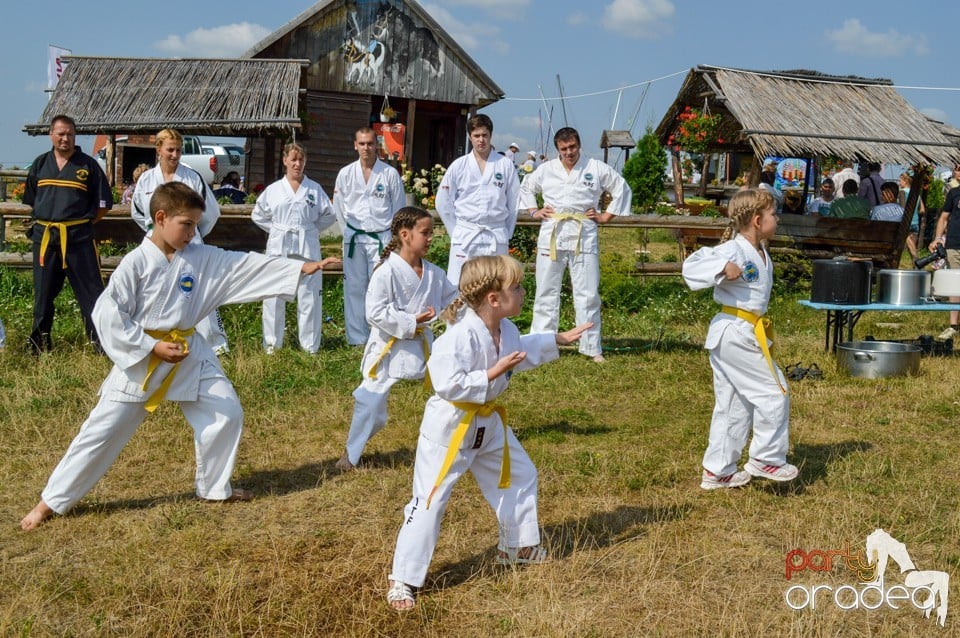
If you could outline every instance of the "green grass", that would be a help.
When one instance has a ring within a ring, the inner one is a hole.
[[[871,636],[956,635],[958,624],[951,613],[943,631],[912,608],[840,611],[831,605],[795,612],[782,599],[789,584],[854,584],[843,570],[784,578],[784,558],[792,548],[863,550],[865,536],[880,526],[905,543],[918,568],[955,573],[960,565],[955,424],[960,416],[953,358],[924,358],[919,377],[870,381],[846,377],[823,350],[823,315],[799,306],[804,284],[779,285],[771,304],[780,364],[817,361],[826,374],[823,380],[791,383],[791,459],[802,471],[792,486],[753,483],[733,492],[703,493],[697,483],[713,403],[711,372],[702,344],[715,306],[709,293],[689,293],[676,278],[634,279],[605,262],[604,334],[609,363],[594,366],[570,349],[551,365],[515,376],[504,398],[512,426],[540,471],[540,522],[554,561],[532,569],[495,568],[496,520],[470,477],[455,489],[426,584],[414,612],[397,615],[384,602],[387,574],[410,486],[413,457],[426,394],[419,383],[400,383],[391,394],[389,426],[369,443],[362,468],[342,477],[332,468],[344,445],[361,351],[343,345],[340,287],[329,278],[324,293],[324,348],[315,357],[297,350],[291,309],[285,348],[270,358],[261,352],[259,304],[223,308],[232,350],[223,362],[247,413],[234,481],[258,495],[252,503],[227,506],[203,504],[193,499],[193,438],[176,406],[165,404],[143,424],[110,471],[74,511],[27,535],[16,528],[90,409],[110,363],[85,349],[77,309],[66,292],[58,302],[54,352],[35,360],[21,347],[30,324],[31,287],[28,275],[0,269],[0,313],[7,326],[10,346],[0,357],[0,475],[5,479],[0,515],[6,522],[0,545],[0,636],[172,635],[185,636]],[[947,318],[933,313],[866,313],[856,331],[883,339],[939,333]],[[606,253],[630,255],[637,238],[625,238]],[[567,299],[561,326],[573,322]],[[904,582],[891,565],[888,582]]]

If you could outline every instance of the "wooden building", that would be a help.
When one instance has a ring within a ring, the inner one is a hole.
[[[466,151],[466,119],[479,108],[501,99],[503,92],[415,0],[325,0],[315,4],[247,51],[244,58],[292,58],[309,60],[305,75],[306,99],[302,113],[305,127],[295,135],[308,151],[307,173],[331,192],[335,176],[341,167],[357,158],[352,142],[355,129],[372,124],[378,131],[378,140],[389,158],[420,169],[438,163],[446,165]],[[265,162],[252,165],[247,184],[269,183],[281,174],[279,139],[253,139],[253,155],[269,158]],[[264,173],[255,172],[260,165],[267,167]]]
[[[813,159],[818,166],[823,158],[911,165],[951,165],[960,159],[955,130],[933,121],[919,112],[896,91],[891,80],[827,75],[813,71],[754,71],[702,65],[690,70],[676,98],[655,131],[662,144],[667,147],[682,122],[677,118],[689,107],[721,115],[717,136],[706,152],[724,154],[744,160],[754,187],[758,182],[763,158],[770,156]],[[809,256],[820,257],[845,254],[870,258],[886,267],[897,267],[908,232],[911,216],[906,214],[901,224],[792,215],[783,215],[773,245],[800,250]],[[911,210],[922,190],[918,171],[905,208]],[[803,181],[804,197],[815,178],[809,171]],[[682,189],[677,169],[678,155],[674,150],[675,188]],[[682,202],[682,190],[676,196]]]

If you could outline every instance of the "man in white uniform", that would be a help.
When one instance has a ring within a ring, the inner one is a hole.
[[[451,239],[449,262],[446,275],[456,286],[459,282],[461,265],[469,258],[480,255],[506,254],[516,222],[519,181],[514,164],[505,156],[491,152],[492,120],[483,113],[468,119],[468,129],[473,151],[453,161],[442,180],[436,198],[436,208]]]
[[[343,235],[344,307],[346,338],[349,345],[363,345],[369,336],[369,329],[364,310],[366,292],[374,267],[378,264],[384,247],[391,238],[390,229],[394,213],[405,205],[405,193],[399,173],[392,167],[377,158],[376,133],[369,126],[356,130],[354,143],[359,159],[341,169],[336,179],[333,203],[334,210]]]
[[[584,332],[578,350],[598,362],[604,362],[600,340],[601,305],[599,290],[598,224],[606,223],[615,216],[630,214],[632,193],[625,181],[614,169],[599,160],[582,158],[580,154],[580,140],[578,132],[573,128],[565,127],[556,132],[554,142],[560,157],[542,164],[521,183],[520,207],[527,210],[534,219],[542,220],[538,241],[536,268],[536,288],[531,333],[557,332],[561,284],[564,271],[569,267],[577,325],[590,322],[594,325]],[[606,191],[612,198],[605,212],[597,212],[601,196]],[[543,195],[544,207],[538,208],[536,197],[538,193]]]

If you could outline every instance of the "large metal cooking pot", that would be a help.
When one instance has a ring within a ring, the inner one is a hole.
[[[929,297],[931,293],[931,272],[923,270],[906,270],[884,269],[878,272],[878,293],[876,301],[880,303],[896,305],[916,305],[921,303],[923,299]]]
[[[855,305],[870,304],[873,262],[848,260],[845,258],[812,260],[811,302],[829,303]]]
[[[941,269],[933,272],[931,289],[932,295],[940,297],[960,297],[960,269]]]
[[[920,364],[921,348],[916,345],[879,341],[852,341],[839,344],[836,350],[837,361],[840,368],[847,371],[851,376],[863,378],[883,378],[897,376],[914,375],[918,373]]]

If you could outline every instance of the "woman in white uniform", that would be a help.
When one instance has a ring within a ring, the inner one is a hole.
[[[253,222],[269,234],[265,254],[297,258],[307,261],[319,261],[321,257],[319,233],[336,221],[331,202],[318,183],[305,176],[306,153],[300,144],[291,143],[284,146],[283,157],[285,176],[267,187],[258,198],[252,213]],[[297,314],[300,346],[307,352],[316,353],[321,345],[322,311],[322,274],[318,273],[307,278],[297,292],[298,309]],[[285,319],[285,301],[278,297],[263,301],[263,345],[268,354],[283,346]]]

